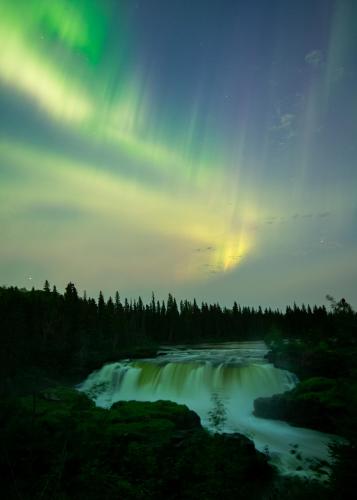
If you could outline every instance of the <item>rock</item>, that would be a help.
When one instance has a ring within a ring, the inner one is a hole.
[[[258,417],[281,420],[285,420],[294,425],[311,428],[326,432],[337,433],[336,424],[337,420],[341,418],[346,410],[346,406],[343,397],[335,380],[323,377],[314,377],[300,382],[293,390],[270,397],[262,398],[257,398],[254,402],[254,415]]]
[[[155,402],[125,401],[116,402],[111,408],[111,412],[113,410],[122,422],[128,422],[137,420],[141,418],[147,421],[149,419],[162,419],[167,420],[173,423],[176,429],[185,430],[195,428],[201,428],[201,424],[199,416],[185,405],[182,405],[169,401],[160,400]]]
[[[270,397],[263,397],[257,398],[254,402],[254,409],[253,414],[256,416],[269,419],[285,420],[287,418],[288,410],[288,402],[287,398],[284,394],[281,394]]]
[[[116,403],[111,409],[98,408],[82,393],[72,389],[58,388],[47,390],[37,399],[35,408],[31,397],[20,398],[3,405],[1,435],[5,439],[8,456],[0,456],[0,469],[8,478],[8,464],[12,463],[15,472],[21,498],[38,498],[43,495],[44,487],[50,478],[56,478],[56,498],[126,498],[134,500],[152,500],[158,498],[186,499],[203,498],[210,500],[225,498],[261,498],[265,486],[271,479],[273,472],[264,454],[257,452],[249,439],[239,434],[228,435],[212,434],[201,427],[199,416],[185,406],[168,401],[146,402],[129,401]],[[2,477],[4,486],[3,498],[13,498],[12,482]]]
[[[56,394],[50,393],[43,393],[39,395],[41,396],[40,397],[45,400],[52,401],[61,401],[61,400]]]

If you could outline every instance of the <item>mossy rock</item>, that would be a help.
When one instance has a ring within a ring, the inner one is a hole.
[[[301,382],[296,388],[296,392],[317,392],[329,390],[336,388],[336,380],[324,377],[312,377]]]
[[[138,419],[146,421],[153,419],[163,419],[171,421],[177,429],[183,429],[198,428],[201,426],[200,419],[196,413],[188,409],[187,405],[182,405],[169,401],[160,400],[155,402],[121,401],[114,404],[111,408],[111,419],[118,419],[122,422],[126,422],[137,421]]]
[[[254,413],[257,417],[285,420],[294,425],[313,428],[322,431],[334,433],[339,433],[339,422],[348,414],[349,400],[340,381],[323,377],[314,377],[300,382],[295,388],[282,394],[275,395],[271,397],[256,399],[254,403]]]
[[[69,411],[76,410],[78,411],[91,409],[95,407],[94,403],[84,394],[72,388],[64,387],[54,387],[56,388],[49,389],[21,398],[21,403],[26,410],[36,412],[57,410],[61,408],[65,408]]]
[[[252,442],[241,435],[211,435],[201,427],[199,417],[185,406],[167,401],[149,402],[130,401],[117,403],[110,409],[97,408],[83,393],[68,388],[55,388],[38,394],[34,397],[19,398],[6,406],[6,417],[2,418],[2,426],[0,430],[0,443],[8,455],[0,457],[0,475],[4,484],[3,497],[11,499],[21,496],[30,500],[37,498],[85,498],[89,500],[99,498],[126,498],[136,500],[154,500],[162,498],[173,500],[203,498],[210,500],[219,499],[223,496],[235,498],[261,498],[262,484],[255,481],[257,474],[261,481],[269,481],[272,471],[264,455],[256,451]],[[9,463],[16,472],[16,492],[12,481],[8,481]]]

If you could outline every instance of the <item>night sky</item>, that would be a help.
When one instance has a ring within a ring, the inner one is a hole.
[[[41,288],[46,278],[61,289],[72,280],[80,290],[96,296],[101,288],[106,298],[118,288],[122,296],[149,298],[152,290],[161,299],[171,292],[178,297],[230,304],[235,300],[243,304],[281,306],[293,303],[325,303],[326,293],[357,305],[357,1],[351,0],[0,0],[0,284]]]

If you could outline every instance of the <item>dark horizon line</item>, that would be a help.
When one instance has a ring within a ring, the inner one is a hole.
[[[284,313],[289,309],[308,310],[309,307],[312,312],[315,308],[328,310],[325,304],[320,305],[316,304],[305,303],[297,304],[294,300],[293,304],[273,308],[269,306],[262,307],[261,305],[256,306],[239,304],[238,300],[234,300],[231,307],[224,305],[222,307],[219,301],[213,302],[202,301],[198,302],[195,297],[192,300],[186,299],[177,300],[172,292],[168,292],[166,299],[162,298],[157,298],[152,290],[150,301],[144,302],[139,294],[136,298],[121,297],[120,292],[116,290],[113,297],[111,294],[106,301],[102,290],[99,291],[97,299],[88,295],[85,289],[80,297],[76,286],[72,281],[68,282],[61,294],[56,285],[51,285],[46,279],[42,288],[35,288],[33,285],[30,290],[24,286],[20,287],[16,285],[0,285],[0,289],[11,289],[11,288],[30,293],[34,291],[37,292],[46,292],[46,283],[50,286],[47,292],[52,293],[56,293],[64,297],[67,289],[69,285],[73,285],[77,293],[78,298],[82,300],[94,300],[97,305],[101,296],[106,304],[111,300],[114,304],[117,293],[122,305],[127,301],[131,307],[141,301],[144,307],[149,306],[155,299],[155,307],[158,303],[166,306],[170,297],[174,300],[179,310],[180,303],[195,304],[201,309],[202,305],[206,307],[217,306],[222,310],[233,311],[236,305],[240,310],[247,309],[259,312],[260,308],[262,312],[269,311],[276,313]],[[328,293],[324,296],[329,304],[329,309],[332,311],[335,305],[342,302],[349,303],[343,298],[337,300]]]

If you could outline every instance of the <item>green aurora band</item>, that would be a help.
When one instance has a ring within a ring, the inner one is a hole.
[[[322,218],[308,229],[299,219],[293,229],[285,214],[313,214],[335,213],[334,226],[329,228],[329,242],[338,241],[340,223],[353,208],[353,185],[339,190],[331,183],[312,196],[307,185],[313,131],[327,112],[329,103],[342,72],[337,71],[350,48],[348,41],[348,12],[336,9],[322,88],[312,85],[298,125],[302,131],[292,184],[287,190],[284,179],[265,180],[260,174],[265,171],[270,130],[263,141],[255,162],[245,160],[244,150],[249,134],[249,128],[239,127],[234,140],[211,125],[200,99],[194,91],[189,107],[182,111],[174,101],[160,108],[155,87],[155,74],[140,58],[128,11],[121,2],[86,0],[0,0],[0,85],[26,101],[25,108],[39,115],[43,123],[58,129],[59,134],[69,134],[76,148],[54,147],[44,139],[35,141],[10,132],[0,137],[0,200],[5,208],[0,217],[5,244],[0,253],[6,267],[17,267],[16,280],[24,282],[33,274],[40,282],[47,277],[62,284],[72,277],[93,291],[103,281],[112,293],[118,279],[125,287],[138,286],[143,281],[163,290],[181,283],[212,282],[243,267],[245,262],[292,249],[324,231]],[[334,276],[341,253],[330,243],[329,265]],[[287,130],[293,121],[293,116],[280,118],[275,131]],[[264,225],[278,213],[280,226]],[[347,252],[345,262],[354,261],[354,249]],[[300,272],[290,276],[299,281]],[[322,260],[314,257],[313,265]]]

